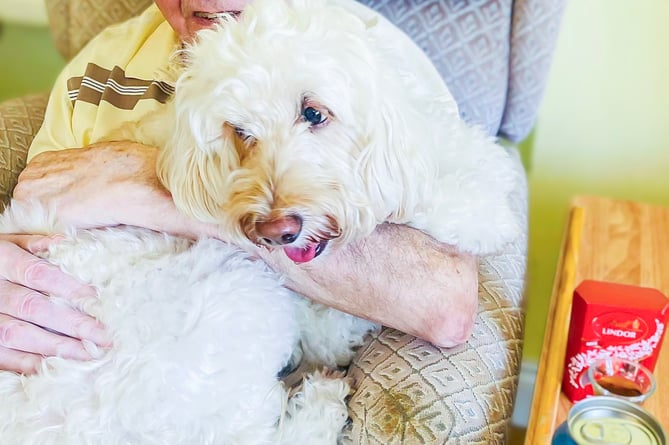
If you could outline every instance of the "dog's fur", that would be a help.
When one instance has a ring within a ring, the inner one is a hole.
[[[299,214],[304,221],[304,230],[295,245],[331,239],[337,244],[348,243],[369,235],[380,222],[405,223],[427,232],[439,240],[477,254],[493,252],[518,235],[521,227],[509,206],[508,198],[518,173],[508,153],[478,128],[469,127],[457,116],[448,96],[436,96],[422,80],[401,64],[403,55],[373,32],[374,26],[334,7],[316,7],[302,0],[294,0],[290,9],[282,2],[260,2],[234,26],[200,32],[197,46],[183,52],[189,66],[178,80],[174,107],[154,125],[146,125],[147,142],[163,147],[159,174],[180,208],[199,219],[220,224],[237,244],[259,241],[254,232],[255,223],[278,215]],[[310,126],[300,114],[310,105],[329,118],[325,126]],[[163,140],[165,118],[176,130],[169,140]]]
[[[304,223],[298,238],[287,249],[318,244],[326,251],[362,238],[384,221],[408,224],[460,249],[478,254],[492,253],[519,235],[520,227],[508,201],[519,173],[509,154],[480,130],[463,124],[447,97],[435,96],[408,67],[400,70],[402,54],[375,34],[375,25],[322,0],[257,0],[236,20],[198,34],[197,42],[178,54],[186,65],[177,82],[175,96],[165,111],[126,129],[132,139],[162,147],[158,173],[180,209],[199,219],[219,224],[223,238],[241,246],[267,242],[255,232],[259,222],[294,214]],[[65,230],[69,235],[48,252],[49,260],[100,289],[99,301],[81,308],[99,318],[114,336],[114,348],[105,352],[88,345],[99,358],[87,363],[49,357],[38,375],[26,377],[0,372],[0,443],[79,444],[275,444],[334,444],[346,418],[347,383],[326,371],[310,375],[298,393],[290,398],[276,375],[302,352],[308,362],[332,367],[346,365],[374,324],[308,302],[281,286],[281,278],[237,248],[217,240],[188,241],[136,228],[73,231],[59,226],[44,208],[12,206],[0,219],[0,233],[48,233]],[[310,123],[305,108],[318,111],[325,122]],[[167,127],[176,129],[166,140],[163,135]]]

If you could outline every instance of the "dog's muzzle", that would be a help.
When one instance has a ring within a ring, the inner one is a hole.
[[[272,247],[277,246],[281,246],[293,243],[298,239],[302,230],[303,220],[299,215],[291,214],[283,216],[275,217],[265,221],[257,221],[254,226],[256,236],[259,241],[268,246]]]
[[[242,231],[250,241],[258,245],[263,245],[271,248],[282,247],[286,255],[293,261],[297,263],[304,263],[312,260],[322,254],[327,248],[329,241],[341,235],[341,230],[333,217],[326,217],[327,223],[324,230],[320,230],[315,234],[305,232],[302,216],[296,213],[282,213],[267,217],[258,217],[258,215],[248,214],[240,221]]]

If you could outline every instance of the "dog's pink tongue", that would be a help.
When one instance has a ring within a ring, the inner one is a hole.
[[[301,248],[293,247],[284,247],[284,251],[287,256],[293,261],[297,263],[303,263],[311,261],[316,255],[316,249],[318,245],[317,243],[311,243],[305,247]]]

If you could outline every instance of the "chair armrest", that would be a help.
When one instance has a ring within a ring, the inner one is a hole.
[[[47,94],[20,97],[0,103],[0,210],[8,203],[13,189],[16,184],[19,174],[25,166],[28,149],[34,137],[42,123],[48,98]]]
[[[404,333],[385,328],[364,345],[352,362],[349,373],[354,383],[355,391],[348,404],[351,423],[347,430],[345,443],[377,444],[428,443],[468,444],[473,443],[507,443],[508,424],[513,411],[521,359],[524,318],[524,288],[527,257],[527,187],[525,176],[520,174],[514,201],[514,210],[524,217],[525,225],[524,235],[499,254],[481,258],[479,269],[479,309],[472,337],[463,345],[449,349],[437,347]],[[522,174],[522,167],[518,159],[517,167]]]

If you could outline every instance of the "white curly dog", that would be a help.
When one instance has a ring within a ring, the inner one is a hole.
[[[75,231],[59,225],[44,208],[11,206],[0,218],[0,232],[68,233],[46,256],[52,262],[99,289],[100,300],[81,309],[101,319],[113,336],[113,349],[95,352],[97,359],[84,362],[48,357],[37,376],[0,372],[0,444],[335,444],[346,421],[347,381],[327,371],[309,374],[298,393],[289,394],[277,375],[293,358],[332,368],[347,364],[374,324],[313,304],[282,287],[281,278],[241,249],[254,244],[283,249],[294,262],[305,262],[367,235],[382,221],[411,225],[446,243],[477,254],[493,253],[520,234],[521,225],[511,208],[510,197],[519,172],[510,154],[479,130],[463,124],[449,95],[435,92],[413,66],[405,66],[404,50],[377,30],[389,24],[379,17],[354,13],[345,0],[257,0],[236,19],[225,19],[223,25],[199,33],[196,43],[177,54],[182,67],[174,96],[164,115],[149,117],[131,130],[133,139],[163,147],[157,171],[181,210],[201,220],[216,223],[229,244],[216,240],[189,241],[133,227]]]

